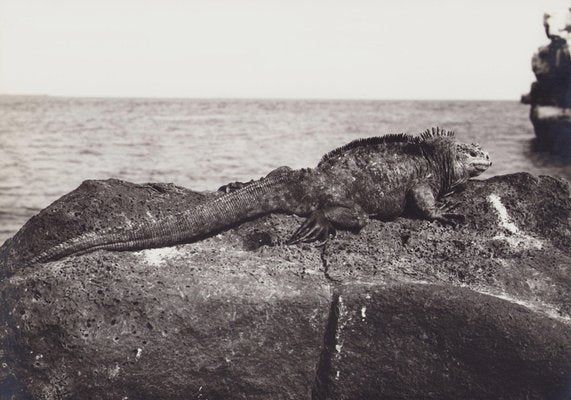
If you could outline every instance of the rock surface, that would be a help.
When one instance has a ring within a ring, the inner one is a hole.
[[[569,116],[571,112],[571,59],[567,35],[551,34],[549,25],[546,25],[546,32],[550,41],[549,45],[541,47],[532,59],[532,68],[537,80],[532,83],[530,93],[522,96],[522,103],[531,105],[530,118],[540,145],[555,154],[571,158],[571,120]],[[547,20],[543,23],[548,24]]]
[[[567,183],[553,178],[517,174],[469,182],[464,190],[450,198],[466,216],[466,222],[455,228],[403,217],[389,222],[373,221],[358,234],[342,232],[322,250],[310,245],[286,246],[281,243],[301,222],[300,217],[271,215],[196,243],[134,252],[95,252],[30,267],[21,261],[28,255],[87,230],[124,229],[142,219],[156,219],[214,197],[169,185],[136,185],[115,180],[87,182],[31,219],[0,251],[1,282],[0,287],[0,398],[26,399],[92,398],[167,399],[353,399],[456,398],[563,399],[571,393],[571,203]]]

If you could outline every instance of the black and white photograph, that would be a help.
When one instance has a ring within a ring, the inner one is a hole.
[[[571,3],[567,0],[98,0],[0,0],[0,400],[472,400],[571,400]]]

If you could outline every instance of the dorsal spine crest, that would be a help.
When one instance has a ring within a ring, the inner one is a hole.
[[[454,132],[443,129],[439,127],[433,127],[431,128],[426,130],[419,135],[422,140],[426,140],[437,137],[454,137]]]
[[[319,164],[321,164],[330,159],[346,151],[354,148],[372,145],[387,143],[417,143],[419,138],[407,134],[401,133],[399,134],[390,134],[382,136],[356,139],[347,144],[337,148],[329,152],[323,156]]]

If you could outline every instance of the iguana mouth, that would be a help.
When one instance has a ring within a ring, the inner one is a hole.
[[[477,171],[482,172],[483,172],[489,168],[492,164],[491,160],[487,162],[477,163],[473,164],[473,166]]]

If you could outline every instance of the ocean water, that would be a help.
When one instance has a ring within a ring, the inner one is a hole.
[[[26,220],[64,194],[74,189],[85,179],[117,178],[135,182],[170,182],[197,190],[213,190],[230,181],[255,179],[282,165],[296,168],[314,166],[324,153],[355,138],[402,132],[417,133],[436,125],[455,131],[459,141],[479,143],[490,152],[494,164],[481,178],[522,171],[559,176],[571,181],[571,163],[534,149],[534,134],[528,118],[529,108],[516,102],[472,101],[226,100],[157,99],[121,99],[0,96],[0,243],[15,233]]]

